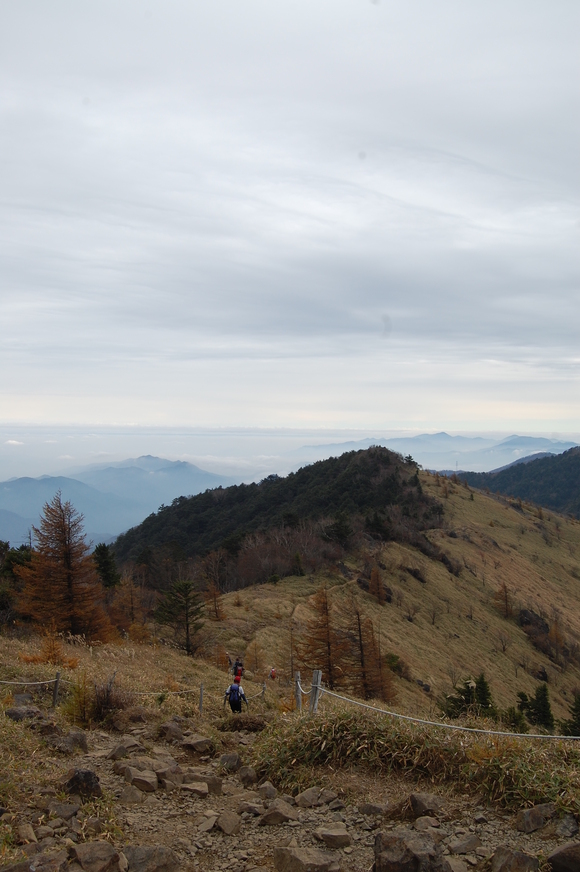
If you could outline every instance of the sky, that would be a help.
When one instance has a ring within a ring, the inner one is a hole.
[[[79,3],[75,0],[21,0],[0,5],[0,419],[5,450],[23,443],[22,428],[143,428],[262,428],[337,431],[410,431],[580,433],[579,154],[580,7],[577,2],[521,0],[483,3],[373,0],[239,0]]]

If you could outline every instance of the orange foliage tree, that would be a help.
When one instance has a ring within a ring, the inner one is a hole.
[[[308,623],[305,638],[302,643],[299,656],[302,663],[310,669],[321,669],[323,679],[328,685],[331,690],[345,684],[345,671],[341,662],[348,649],[348,644],[344,635],[337,626],[327,586],[323,584],[311,600],[315,615]]]
[[[103,640],[111,636],[111,626],[103,606],[103,589],[83,533],[83,516],[76,511],[69,501],[63,503],[60,490],[50,503],[45,504],[39,528],[33,527],[37,546],[33,552],[31,562],[15,568],[15,572],[23,587],[18,599],[18,611],[39,626],[51,626],[58,632],[69,632],[74,635],[85,635],[89,638]]]

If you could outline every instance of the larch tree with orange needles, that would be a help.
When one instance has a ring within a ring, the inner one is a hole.
[[[52,626],[58,632],[69,632],[74,635],[85,635],[89,638],[104,640],[111,637],[111,626],[103,606],[103,591],[89,547],[85,540],[82,515],[77,512],[69,501],[63,503],[60,490],[50,503],[45,504],[39,528],[33,527],[36,544],[30,563],[15,568],[15,572],[23,587],[18,600],[18,611],[39,626]]]
[[[348,650],[348,645],[344,635],[336,624],[334,610],[331,603],[327,586],[323,584],[312,598],[312,605],[315,613],[313,617],[308,623],[305,636],[299,652],[300,661],[308,668],[322,670],[322,677],[331,690],[346,683],[346,672],[343,660],[344,656]]]

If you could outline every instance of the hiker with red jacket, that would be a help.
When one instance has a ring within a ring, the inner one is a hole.
[[[224,695],[224,708],[227,701],[229,702],[232,713],[241,713],[242,709],[242,701],[246,702],[247,709],[249,710],[248,702],[239,680],[234,680],[234,682],[229,686]]]

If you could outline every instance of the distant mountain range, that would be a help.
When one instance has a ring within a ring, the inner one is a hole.
[[[544,507],[580,518],[580,448],[573,448],[556,456],[546,456],[535,459],[531,457],[530,462],[515,464],[503,469],[488,473],[459,472],[459,477],[474,487],[513,496],[536,503]]]
[[[571,448],[576,447],[577,443],[544,438],[513,435],[499,440],[485,437],[452,436],[444,432],[433,434],[423,434],[410,437],[384,438],[371,438],[347,442],[305,446],[294,452],[295,456],[305,460],[317,460],[339,455],[347,451],[365,449],[372,445],[379,445],[400,453],[404,456],[410,455],[425,468],[436,471],[457,469],[480,472],[507,466],[525,457],[540,453],[559,454]]]
[[[111,464],[85,467],[65,476],[42,476],[38,478],[23,477],[0,482],[0,539],[9,541],[16,546],[28,540],[31,524],[37,525],[43,506],[60,489],[64,500],[69,500],[84,517],[87,536],[95,543],[114,539],[118,534],[140,522],[162,505],[169,504],[179,496],[194,495],[211,488],[232,485],[234,479],[207,472],[190,463],[166,460],[158,457],[145,456]]]

